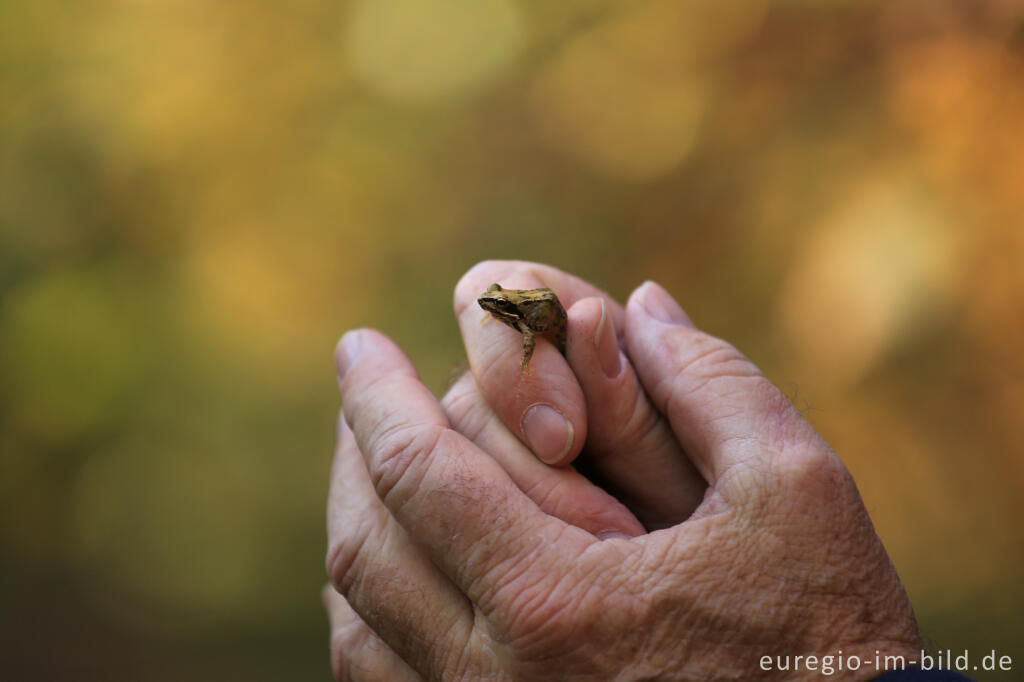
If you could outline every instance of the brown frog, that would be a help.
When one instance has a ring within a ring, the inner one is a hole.
[[[548,288],[543,288],[524,290],[504,289],[496,282],[478,297],[478,304],[495,318],[522,333],[524,353],[521,363],[521,373],[525,375],[535,347],[535,335],[539,333],[551,333],[559,350],[564,355],[566,351],[566,312],[553,291]]]

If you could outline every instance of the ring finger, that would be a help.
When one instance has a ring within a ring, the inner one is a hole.
[[[621,351],[605,298],[585,298],[573,305],[569,314],[574,323],[570,328],[570,340],[567,358],[585,394],[589,436],[577,464],[625,503],[648,529],[664,528],[682,522],[696,509],[703,497],[707,484],[681,447],[666,421],[653,405],[644,391],[632,366]]]

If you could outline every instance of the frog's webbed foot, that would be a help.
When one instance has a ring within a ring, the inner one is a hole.
[[[521,362],[521,377],[525,377],[529,372],[529,363],[534,351],[536,341],[534,332],[526,328],[523,332],[523,339],[524,343],[523,348],[524,352]]]

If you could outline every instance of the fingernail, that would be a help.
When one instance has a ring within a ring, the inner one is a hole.
[[[601,316],[594,335],[594,342],[597,353],[598,361],[605,375],[610,379],[618,376],[622,366],[621,353],[615,333],[613,325],[606,325],[607,315],[605,299],[601,298]]]
[[[344,379],[345,374],[348,370],[357,360],[361,350],[361,336],[356,329],[348,332],[342,336],[336,348],[335,358],[339,382]]]
[[[600,540],[619,539],[624,539],[628,540],[632,539],[631,536],[616,530],[610,530],[597,533],[596,535]]]
[[[679,326],[694,327],[693,323],[682,309],[665,289],[653,281],[649,280],[642,285],[638,298],[640,304],[650,316],[661,322]]]
[[[571,423],[559,412],[547,404],[537,403],[528,408],[525,412],[522,421],[522,430],[528,445],[538,458],[549,464],[557,462],[567,454],[573,444],[574,430]]]

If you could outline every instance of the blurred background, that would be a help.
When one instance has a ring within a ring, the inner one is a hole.
[[[324,581],[324,499],[338,402],[332,359],[334,341],[349,327],[378,326],[405,348],[438,394],[464,358],[451,307],[452,288],[463,271],[484,258],[521,258],[549,263],[589,279],[621,300],[647,277],[667,285],[700,326],[737,344],[780,385],[847,462],[915,604],[925,636],[933,647],[1013,655],[1016,673],[976,674],[978,680],[1019,678],[1024,662],[1024,500],[1024,4],[1015,0],[305,0],[226,3],[209,0],[8,0],[0,5],[0,674],[3,680],[329,680],[327,628],[317,594]]]

